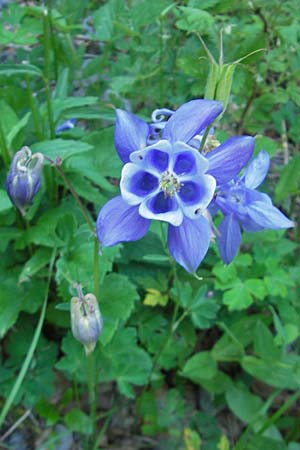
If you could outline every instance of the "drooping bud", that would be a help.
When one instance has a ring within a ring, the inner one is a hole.
[[[73,297],[71,300],[71,324],[73,336],[84,345],[85,351],[88,356],[94,349],[97,341],[101,333],[103,325],[103,321],[96,297],[90,293],[84,296],[80,288],[78,288],[78,297]]]
[[[26,146],[21,148],[21,150],[16,153],[13,159],[6,181],[6,191],[11,201],[20,211],[23,216],[27,206],[31,204],[34,197],[40,188],[41,180],[41,175],[44,158],[41,153],[36,153],[32,155],[31,150]]]

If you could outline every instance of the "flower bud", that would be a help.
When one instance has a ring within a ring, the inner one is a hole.
[[[71,324],[73,336],[84,345],[85,351],[88,356],[94,349],[97,341],[101,333],[103,325],[103,320],[101,315],[96,297],[90,293],[84,296],[80,295],[71,299]]]
[[[25,146],[15,154],[6,180],[6,191],[11,201],[20,211],[22,215],[24,215],[26,206],[30,205],[41,184],[41,174],[44,158],[41,153],[36,153],[32,155],[31,150]]]

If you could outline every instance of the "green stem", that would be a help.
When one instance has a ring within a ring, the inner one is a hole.
[[[205,131],[202,138],[199,150],[200,153],[203,150],[208,136],[210,128],[211,128],[211,125],[209,125],[205,130]]]
[[[90,417],[92,425],[92,432],[91,436],[93,439],[95,435],[96,425],[96,382],[95,378],[96,374],[96,365],[95,356],[93,352],[86,357],[87,369],[87,381],[89,396],[90,413]]]
[[[271,426],[276,423],[277,420],[285,413],[300,396],[300,390],[297,391],[291,396],[285,402],[271,417],[266,419],[256,434],[257,435],[261,435]],[[247,439],[251,439],[252,432],[251,431],[251,423],[243,433],[234,447],[233,450],[243,450],[246,443],[245,440]],[[279,391],[277,391],[272,398],[278,395]]]
[[[29,348],[17,378],[8,396],[0,415],[0,429],[17,395],[26,374],[28,370],[30,365],[39,340],[40,336],[46,313],[51,277],[56,255],[56,249],[54,249],[52,255],[49,268],[48,274],[48,278],[46,287],[44,300],[41,311],[38,323]]]
[[[9,154],[9,151],[7,147],[6,140],[1,124],[0,122],[0,147],[4,163],[6,167],[9,167],[11,158]]]
[[[269,418],[267,419],[258,432],[259,436],[260,435],[276,422],[293,404],[295,402],[300,398],[300,390],[298,391],[297,391],[287,399],[283,405]]]
[[[47,109],[49,125],[50,133],[50,137],[52,140],[55,136],[55,129],[53,115],[52,102],[50,86],[51,68],[50,60],[51,44],[49,10],[45,7],[43,16],[44,46],[44,54],[45,74],[44,78],[46,97]]]
[[[182,319],[181,320],[181,316],[177,322],[177,317],[180,305],[179,301],[180,297],[180,290],[179,281],[177,273],[176,263],[169,253],[169,256],[172,268],[175,287],[176,287],[177,295],[176,294],[177,299],[172,316],[169,331],[165,339],[163,344],[158,352],[153,359],[153,363],[148,382],[144,387],[142,393],[143,394],[147,388],[151,380],[153,373],[156,368],[158,361],[160,357],[164,351],[173,335]]]
[[[108,412],[108,413],[104,423],[100,431],[95,440],[94,447],[93,445],[92,450],[96,450],[100,448],[99,447],[100,443],[104,436],[111,420],[113,415],[117,410],[119,408],[115,407]]]
[[[26,82],[28,94],[28,97],[32,115],[36,135],[39,141],[43,141],[43,134],[40,128],[40,121],[39,116],[36,105],[35,99],[34,99],[32,90],[30,86],[29,76],[26,76]]]
[[[98,237],[95,237],[94,244],[94,294],[98,301],[99,293],[99,265],[98,261],[99,255],[99,242],[97,238]]]

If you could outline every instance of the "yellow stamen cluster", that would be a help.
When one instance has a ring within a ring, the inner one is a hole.
[[[166,198],[167,197],[172,197],[176,194],[175,193],[180,191],[181,184],[180,183],[175,175],[167,170],[163,173],[161,177],[159,186],[162,191],[164,192]]]

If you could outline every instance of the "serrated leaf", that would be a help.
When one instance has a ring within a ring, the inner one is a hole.
[[[101,382],[116,381],[124,394],[130,397],[134,396],[130,384],[142,386],[148,381],[152,364],[151,359],[148,354],[142,348],[138,347],[136,342],[137,338],[135,329],[131,328],[126,328],[118,332],[110,343],[102,350],[97,358],[102,369],[99,374]]]
[[[238,285],[226,291],[223,296],[223,303],[228,306],[229,311],[240,310],[245,309],[253,303],[253,299],[248,288],[244,283],[240,281]]]
[[[259,279],[249,279],[245,281],[245,285],[248,289],[251,294],[260,300],[262,300],[266,297],[267,293],[265,285],[263,280]]]

